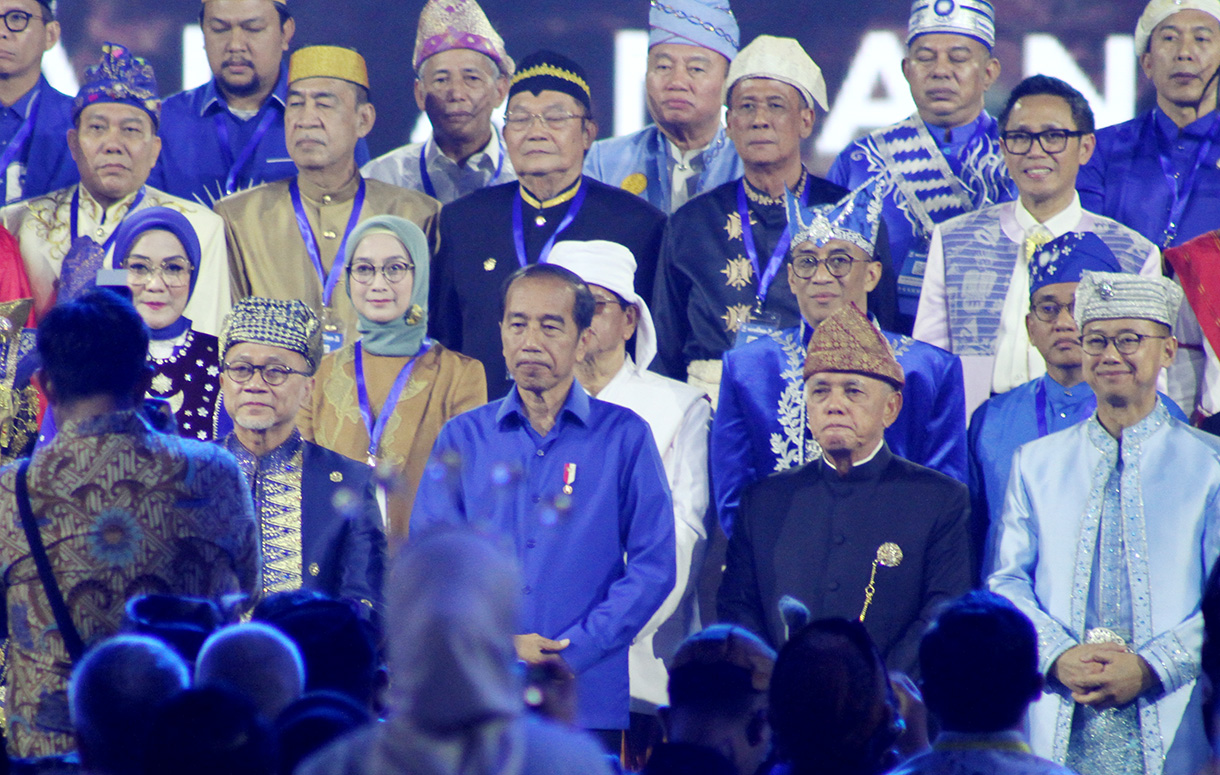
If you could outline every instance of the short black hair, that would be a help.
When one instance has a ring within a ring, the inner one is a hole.
[[[292,15],[286,3],[273,0],[273,4],[277,11],[279,17],[281,30]],[[201,5],[198,17],[199,24],[202,26],[204,19],[204,13],[206,6],[206,1]]]
[[[359,615],[354,604],[310,590],[303,589],[278,593],[263,599],[253,611],[252,620],[273,626],[291,639],[299,650],[305,666],[305,691],[326,690],[342,693],[367,707],[374,698],[380,661],[378,646],[379,636],[375,625]]]
[[[107,289],[98,289],[86,293],[76,300],[58,304],[49,311],[37,329],[36,345],[46,377],[53,383],[58,401],[68,401],[104,394],[119,398],[131,397],[146,376],[149,340],[148,328],[130,301]]]
[[[1010,728],[1019,722],[1041,684],[1038,668],[1037,634],[1030,620],[1008,600],[988,591],[973,591],[948,604],[939,614],[920,642],[919,657],[924,698],[928,707],[948,730],[972,733],[990,733]],[[987,675],[987,692],[979,692],[978,679],[980,675]]]
[[[216,772],[231,775],[274,775],[278,759],[278,752],[274,729],[258,712],[250,700],[227,689],[216,687],[186,689],[160,707],[154,717],[150,733],[145,771],[146,775],[211,775]]]
[[[751,713],[758,697],[764,693],[753,688],[752,675],[747,668],[726,662],[708,663],[691,662],[671,670],[668,681],[668,691],[670,706],[675,710],[689,711],[705,716],[731,720],[742,718]]]
[[[890,691],[884,665],[871,638],[861,622],[833,618],[814,621],[793,635],[779,652],[769,690],[770,720],[782,758],[792,763],[797,771],[818,771],[843,775],[861,775],[878,771],[881,760],[896,739],[899,730],[892,724],[876,724],[877,706],[888,701]],[[886,688],[878,693],[879,676]]]
[[[504,282],[501,289],[501,318],[506,310],[507,295],[512,285],[518,280],[542,277],[549,277],[557,279],[569,285],[574,293],[573,316],[578,332],[586,329],[590,326],[596,310],[596,301],[586,283],[575,273],[558,265],[543,263],[526,265],[513,272]]]
[[[1025,97],[1039,95],[1047,95],[1059,97],[1068,104],[1076,130],[1088,134],[1095,132],[1095,118],[1087,99],[1077,90],[1061,79],[1044,75],[1034,75],[1026,78],[1013,89],[998,119],[1000,131],[1006,130],[1008,119],[1017,101]]]

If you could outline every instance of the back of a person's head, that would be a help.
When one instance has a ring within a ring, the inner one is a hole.
[[[149,338],[147,327],[131,303],[112,291],[101,289],[84,294],[76,300],[55,305],[38,325],[36,340],[37,349],[45,376],[52,383],[57,401],[66,402],[104,393],[117,397],[131,397],[145,378]]]
[[[274,729],[249,700],[227,689],[213,686],[186,690],[164,704],[156,715],[151,730],[146,759],[146,775],[276,775],[277,753]]]
[[[742,719],[750,715],[760,700],[765,698],[775,660],[775,652],[756,636],[743,628],[731,625],[714,625],[689,637],[676,652],[669,671],[668,691],[670,712],[686,713],[729,720]]]
[[[344,693],[368,708],[374,700],[379,662],[376,631],[373,624],[359,615],[352,603],[307,590],[280,592],[261,601],[254,611],[253,619],[275,627],[289,637],[298,648],[305,665],[305,691],[329,690]]]
[[[413,724],[423,729],[443,731],[472,728],[496,719],[517,716],[524,707],[512,638],[518,625],[520,579],[514,560],[484,536],[465,528],[437,528],[412,537],[396,558],[387,589],[386,632],[388,659],[392,675],[390,704],[407,712]]]
[[[955,600],[941,611],[922,639],[919,654],[924,699],[930,711],[936,715],[945,729],[962,732],[993,732],[1007,729],[1017,724],[1042,687],[1042,678],[1038,670],[1037,635],[1030,620],[1008,600],[987,591],[973,591]],[[987,691],[979,691],[979,676],[987,676]]]
[[[157,707],[189,686],[188,666],[173,650],[156,639],[135,635],[118,635],[94,647],[74,669],[69,690],[69,706],[83,765],[88,771],[108,775],[136,775],[143,772],[143,760],[152,718]]]
[[[275,724],[279,743],[279,775],[291,775],[301,761],[330,742],[370,721],[368,710],[346,694],[329,691],[313,691],[305,694],[286,708],[280,715]]]
[[[249,699],[265,718],[272,721],[304,691],[304,666],[297,648],[288,637],[274,627],[260,623],[252,622],[223,628],[210,636],[201,649],[196,664],[196,687],[223,686]]]
[[[886,766],[888,754],[900,732],[895,704],[883,662],[862,623],[840,619],[816,620],[792,636],[779,653],[770,685],[770,719],[781,758],[790,763],[794,773],[820,772],[829,775],[872,775]]]

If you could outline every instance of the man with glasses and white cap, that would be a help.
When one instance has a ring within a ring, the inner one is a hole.
[[[631,409],[647,421],[656,441],[673,499],[678,562],[677,581],[673,591],[637,637],[628,652],[633,711],[651,715],[666,702],[666,670],[660,656],[670,657],[684,637],[701,628],[693,580],[698,580],[708,534],[704,521],[709,500],[707,457],[711,406],[701,390],[647,370],[656,352],[655,330],[647,304],[633,289],[634,259],[627,247],[607,241],[557,242],[549,262],[569,269],[588,284],[596,303],[584,360],[576,364],[576,378],[591,396]],[[635,336],[635,360],[626,351],[626,344]]]
[[[1220,516],[1220,440],[1171,417],[1156,389],[1157,378],[1179,349],[1173,332],[1182,299],[1182,289],[1166,278],[1086,271],[1075,292],[1075,317],[1081,331],[1084,376],[1097,398],[1097,410],[1089,419],[1020,447],[1014,456],[1003,516],[997,533],[997,558],[987,587],[1013,601],[1038,629],[1039,670],[1047,675],[1047,688],[1030,710],[1030,740],[1033,752],[1087,775],[1195,773],[1206,763],[1209,749],[1204,730],[1203,688],[1197,684],[1203,634],[1200,600],[1207,575],[1220,553],[1215,527]]]
[[[666,213],[672,213],[695,196],[742,176],[743,169],[735,148],[721,124],[721,98],[730,63],[738,53],[739,27],[727,0],[651,0],[649,14],[650,33],[646,77],[647,106],[654,123],[633,134],[596,141],[584,162],[587,175],[635,193]]]
[[[1025,323],[1029,305],[1029,264],[1038,247],[1071,231],[1096,233],[1115,255],[1122,272],[1160,275],[1160,254],[1155,245],[1116,221],[1084,210],[1075,189],[1077,172],[1094,151],[1094,115],[1085,97],[1060,79],[1037,74],[1024,80],[1013,89],[999,119],[1004,159],[1019,192],[1018,199],[964,214],[934,227],[913,337],[949,350],[962,358],[968,411],[972,411],[991,395],[1002,393],[1040,376],[1046,369],[1042,356],[1030,342]]]
[[[898,300],[902,332],[910,332],[920,295],[933,227],[959,215],[1011,199],[1016,195],[999,150],[999,125],[984,108],[985,93],[1000,75],[1000,61],[991,54],[995,41],[995,8],[989,0],[913,0],[909,21],[906,56],[901,65],[917,109],[915,114],[896,124],[876,131],[852,143],[838,156],[827,177],[837,183],[854,189],[874,175],[881,179],[886,204],[883,217],[887,226],[894,269],[898,276]]]
[[[795,39],[761,35],[744,48],[732,62],[725,92],[728,132],[744,165],[744,175],[695,198],[670,218],[661,250],[653,308],[657,327],[660,371],[706,390],[716,403],[722,353],[767,332],[795,326],[800,318],[798,303],[781,274],[791,237],[784,198],[792,194],[805,205],[834,204],[849,190],[810,174],[802,162],[801,141],[813,134],[817,106],[825,110],[828,104],[822,72]],[[892,277],[875,291],[869,305],[887,326],[893,311]],[[888,266],[888,240],[883,239],[881,261]]]
[[[1220,113],[1216,112],[1220,77],[1220,0],[1151,0],[1145,7],[1135,28],[1135,54],[1142,70],[1156,89],[1156,103],[1150,111],[1126,122],[1104,128],[1097,133],[1097,150],[1076,181],[1083,206],[1131,227],[1163,249],[1184,242],[1214,228],[1220,220],[1220,166]]]
[[[52,87],[41,73],[42,56],[59,42],[61,31],[56,16],[56,0],[8,0],[0,10],[0,46],[8,56],[0,62],[0,201],[7,203],[47,193],[77,183],[79,174],[64,140],[73,123],[73,99]]]

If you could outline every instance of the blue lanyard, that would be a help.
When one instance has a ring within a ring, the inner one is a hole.
[[[71,205],[70,224],[71,234],[73,243],[79,237],[78,230],[78,217],[80,194],[79,184],[73,195]],[[138,208],[144,197],[146,191],[142,187],[127,209],[128,216]],[[101,246],[104,253],[109,251],[117,235],[117,227]],[[114,262],[117,267],[122,257],[115,257]],[[105,211],[103,207],[103,224],[105,217]]]
[[[581,181],[580,187],[572,201],[568,211],[552,235],[544,245],[538,257],[538,263],[546,263],[555,242],[559,235],[569,227],[576,217],[582,206],[588,189]],[[513,202],[513,230],[514,242],[519,265],[524,268],[528,263],[524,237],[522,198],[519,191]]]
[[[366,191],[366,181],[361,177],[347,226],[328,276],[322,264],[318,242],[306,215],[297,179],[293,178],[289,186],[290,193],[299,231],[323,289],[322,301],[324,306],[328,306],[339,279],[343,275],[345,248],[349,237],[359,222]]]
[[[436,192],[426,165],[426,155],[427,141],[421,148],[419,158],[419,169],[424,193],[433,198],[437,198]],[[494,132],[499,149],[499,155],[495,172],[486,185],[488,187],[496,183],[501,174],[505,155],[505,150],[498,134]]]
[[[1220,130],[1220,119],[1217,119],[1201,144],[1195,159],[1180,181],[1175,175],[1169,152],[1163,147],[1155,123],[1155,110],[1147,119],[1146,127],[1153,132],[1158,151],[1158,157],[1164,178],[1173,196],[1167,226],[1162,234],[1161,248],[1168,247],[1176,239],[1181,220],[1192,192],[1197,172],[1210,152]]]
[[[5,174],[5,202],[9,201],[7,186],[7,169],[21,152],[30,136],[36,123],[41,100],[41,90],[32,97],[26,117],[17,132],[8,144],[0,158],[0,174]],[[17,192],[17,199],[24,192]]]
[[[402,368],[392,385],[389,393],[376,419],[372,415],[362,359],[362,345],[359,341],[355,344],[354,361],[359,407],[364,422],[369,434],[368,456],[370,465],[375,463],[376,453],[388,422],[395,410],[400,397],[409,380],[415,366],[428,351],[433,344],[433,340],[425,339],[417,353]]]
[[[765,302],[770,285],[784,262],[792,237],[791,226],[787,225],[782,233],[765,270],[760,277],[758,289],[756,293],[757,309],[761,311]],[[737,208],[741,223],[742,239],[755,277],[759,277],[759,262],[751,224],[744,178],[739,181],[737,195]],[[806,185],[806,190],[801,195],[802,205],[807,205],[810,186]]]
[[[241,171],[249,162],[274,120],[276,113],[274,108],[268,107],[263,117],[259,122],[252,136],[234,162],[230,145],[230,136],[224,109],[215,114],[214,121],[222,154],[229,169],[224,183],[224,193],[228,195],[237,192],[237,180]]]

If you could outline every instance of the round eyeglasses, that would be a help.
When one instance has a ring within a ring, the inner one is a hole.
[[[223,371],[230,379],[239,384],[250,382],[256,372],[261,373],[262,379],[268,386],[278,386],[284,384],[290,376],[294,374],[308,376],[307,372],[295,370],[285,366],[275,364],[257,365],[242,362],[223,364]]]
[[[393,284],[397,283],[414,271],[415,267],[413,263],[397,261],[381,267],[368,263],[359,263],[351,265],[348,269],[349,274],[354,281],[363,285],[371,284],[379,273],[384,276],[387,282]]]
[[[858,260],[850,257],[834,255],[821,260],[810,256],[795,256],[792,261],[793,270],[798,278],[807,280],[813,278],[817,272],[819,266],[824,265],[831,276],[840,279],[846,277],[852,270],[853,264]]]
[[[1147,335],[1130,332],[1125,332],[1113,337],[1098,333],[1087,334],[1083,337],[1081,343],[1083,351],[1092,356],[1099,356],[1103,354],[1112,342],[1118,353],[1127,355],[1134,354],[1140,347],[1144,339],[1166,339],[1171,337],[1164,335]]]
[[[1074,301],[1065,305],[1054,301],[1045,301],[1034,304],[1032,309],[1036,317],[1041,321],[1047,323],[1053,323],[1057,321],[1062,311],[1066,309],[1070,318],[1074,313]]]
[[[527,131],[536,121],[540,121],[545,128],[551,130],[559,130],[563,128],[573,119],[586,119],[586,115],[563,112],[548,112],[544,114],[535,114],[522,111],[515,111],[505,114],[505,127],[514,131]]]
[[[159,276],[166,287],[172,288],[181,287],[188,284],[191,276],[192,266],[191,262],[180,260],[172,260],[161,264],[157,264],[141,259],[128,259],[123,262],[123,268],[127,269],[128,283],[135,286],[143,286],[151,282],[154,276]]]
[[[4,24],[8,31],[15,33],[21,32],[27,29],[32,18],[38,18],[45,23],[46,21],[45,17],[19,10],[10,10],[2,15]]]

